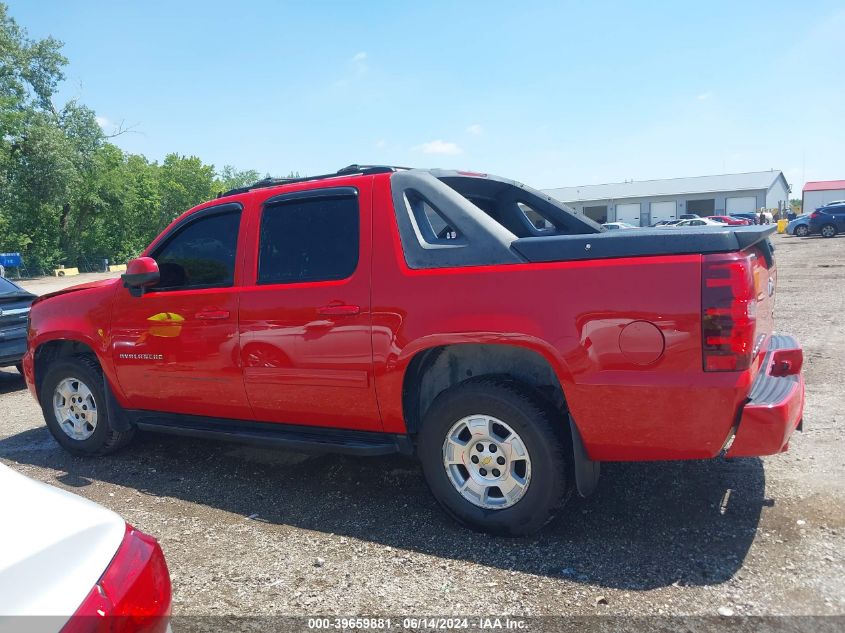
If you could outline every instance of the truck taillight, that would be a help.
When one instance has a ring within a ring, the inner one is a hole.
[[[703,367],[705,371],[741,371],[749,368],[752,360],[756,326],[756,293],[753,272],[753,256],[733,253],[705,255],[703,259],[702,276],[702,339]]]
[[[127,524],[124,538],[116,554],[96,585],[63,628],[61,633],[126,633],[130,632],[162,633],[168,629],[171,604],[171,585],[169,573],[162,551],[156,540]]]

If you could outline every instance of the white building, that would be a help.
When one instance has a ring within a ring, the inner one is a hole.
[[[845,180],[836,180],[834,181],[812,181],[805,184],[802,194],[802,209],[803,213],[807,214],[811,213],[821,206],[833,201],[841,200],[845,200]]]
[[[624,221],[637,226],[646,226],[659,220],[677,219],[681,214],[695,214],[701,216],[719,215],[742,212],[758,212],[762,208],[773,210],[788,209],[790,188],[781,170],[770,171],[617,183],[548,189],[544,192],[598,222]]]

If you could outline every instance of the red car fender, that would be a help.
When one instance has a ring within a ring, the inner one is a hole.
[[[40,297],[34,302],[30,315],[27,352],[24,361],[24,374],[31,392],[37,397],[35,386],[34,361],[37,350],[45,344],[56,341],[74,342],[85,346],[93,351],[99,362],[117,400],[122,405],[125,401],[117,380],[109,350],[112,299],[119,285],[119,279],[114,279],[75,287]]]

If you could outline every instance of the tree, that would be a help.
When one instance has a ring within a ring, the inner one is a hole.
[[[58,84],[64,77],[62,70],[67,61],[60,53],[61,43],[51,38],[38,41],[31,40],[9,15],[7,5],[0,3],[0,226],[3,230],[3,247],[19,250],[35,250],[42,256],[51,257],[57,254],[50,235],[34,237],[34,232],[46,220],[48,224],[54,209],[44,200],[64,195],[73,177],[72,168],[62,136],[53,125],[57,118],[51,99]]]
[[[63,43],[51,37],[36,41],[28,38],[25,30],[19,27],[14,19],[8,13],[8,8],[4,3],[0,3],[0,88],[0,102],[4,116],[0,120],[0,124],[5,124],[2,130],[6,134],[20,112],[28,105],[33,104],[45,110],[52,110],[52,97],[58,84],[64,79],[63,68],[67,63],[67,59],[59,53]]]
[[[7,6],[0,1],[0,250],[22,251],[29,268],[45,270],[63,264],[85,268],[104,258],[121,262],[140,253],[146,245],[180,213],[229,189],[247,186],[261,179],[257,170],[240,170],[228,165],[218,173],[198,157],[171,153],[161,163],[149,161],[143,156],[124,153],[105,137],[91,109],[73,99],[58,108],[52,100],[68,60],[61,53],[62,43],[51,37],[33,41],[9,14]]]
[[[48,263],[61,257],[62,242],[66,240],[73,195],[77,193],[86,165],[102,141],[102,135],[91,111],[71,101],[58,112],[51,100],[57,86],[64,77],[62,69],[68,61],[60,54],[61,43],[52,38],[35,41],[28,38],[26,32],[9,16],[7,7],[0,3],[0,138],[0,178],[4,192],[0,198],[0,219],[7,230],[3,246],[25,251],[38,263]]]
[[[220,173],[215,185],[219,193],[224,193],[227,191],[248,186],[262,179],[258,171],[250,170],[240,171],[230,165],[225,165]]]
[[[215,173],[212,165],[204,165],[198,157],[186,157],[175,154],[168,154],[163,162],[159,171],[160,187],[162,201],[156,224],[156,233],[160,232],[167,224],[184,211],[201,202],[216,196],[214,185]]]

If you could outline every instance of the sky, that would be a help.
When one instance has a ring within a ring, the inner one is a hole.
[[[511,177],[538,188],[778,169],[783,170],[796,195],[807,180],[845,179],[845,5],[839,0],[696,2],[439,2],[322,2],[151,0],[7,0],[12,15],[35,39],[51,35],[66,43],[63,50],[70,61],[57,102],[75,98],[94,109],[106,134],[121,126],[132,130],[112,140],[123,149],[160,161],[168,152],[197,156],[219,168],[226,164],[274,175],[327,173],[352,163],[469,169]]]

